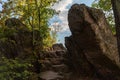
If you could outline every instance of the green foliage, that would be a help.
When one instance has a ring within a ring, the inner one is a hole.
[[[42,44],[40,45],[46,46],[50,46],[46,44],[47,43],[43,41],[47,41],[48,44],[54,44],[50,42],[53,40],[50,40],[49,42],[48,38],[51,39],[53,38],[50,38],[50,31],[48,27],[49,26],[48,24],[48,20],[56,13],[55,10],[51,9],[51,7],[54,3],[60,1],[58,0],[7,0],[7,2],[3,2],[2,4],[3,8],[0,14],[1,18],[0,19],[1,24],[0,22],[1,27],[2,26],[4,26],[4,22],[7,18],[16,17],[18,18],[25,23],[26,26],[27,24],[27,28],[28,26],[33,32],[35,29],[38,29],[39,31],[40,36],[41,40],[40,38]],[[33,33],[33,40],[34,41],[34,35],[34,31]],[[35,42],[33,42],[33,44],[34,46],[34,43]]]
[[[100,9],[102,9],[104,12],[107,20],[110,25],[110,27],[112,30],[113,34],[117,33],[115,31],[115,26],[113,12],[111,2],[111,0],[96,0],[92,3],[92,7]]]
[[[48,20],[56,13],[55,10],[51,9],[51,6],[56,2],[58,2],[58,0],[8,0],[5,2],[1,2],[0,4],[2,4],[2,11],[0,11],[0,41],[4,43],[10,43],[6,41],[8,41],[8,38],[17,34],[18,34],[19,30],[18,32],[17,29],[11,28],[7,28],[4,24],[5,20],[9,18],[15,17],[19,19],[27,26],[32,34],[33,47],[37,44],[37,46],[42,46],[42,48],[46,48],[50,46],[54,43],[54,39],[50,36],[50,31],[48,23]],[[37,51],[40,51],[40,49],[39,47],[36,49],[32,49],[36,51],[33,52],[33,54],[35,53],[36,55],[29,55],[33,57],[31,58],[30,56],[29,61],[26,61],[29,59],[24,60],[18,59],[7,59],[4,57],[0,59],[0,80],[29,80],[28,78],[31,76],[32,72],[31,73],[29,69],[32,65],[30,63],[31,59],[32,60],[34,56],[35,57],[33,63],[36,59],[37,61],[40,60],[35,58],[39,57],[37,53],[40,53]],[[12,43],[14,43],[14,39],[13,42],[9,42]],[[9,41],[13,41],[11,40],[9,40]],[[3,54],[5,53],[0,53]],[[21,31],[23,31],[22,29]],[[25,54],[27,54],[26,52]],[[22,32],[21,33],[22,35]],[[32,45],[31,46],[32,48]],[[31,51],[32,53],[32,50]]]
[[[0,31],[0,38],[5,38],[6,36],[6,38],[13,35],[17,32],[17,30],[13,28],[14,29],[7,28],[3,28],[3,30],[1,26]]]
[[[3,52],[4,53],[0,53],[0,80],[30,80],[28,79],[29,77],[32,78],[31,74],[33,73],[31,69],[30,71],[31,66],[33,70],[33,68],[31,64],[32,64],[31,61],[34,62],[36,58],[34,58],[34,56],[30,54],[26,53],[21,54],[20,52],[19,56],[15,59],[8,59],[4,57],[2,59],[1,56],[5,56],[7,55]],[[4,51],[8,52],[8,56],[9,55],[13,56],[12,55],[9,50],[15,49],[16,50],[13,46],[17,45],[15,41],[17,40],[15,40],[10,38],[10,37],[14,37],[14,36],[18,35],[19,32],[14,28],[1,27],[0,30],[0,41],[2,46],[4,50]],[[27,57],[23,60],[20,58],[24,58],[27,54]],[[31,35],[31,31],[29,31],[29,35]],[[30,40],[29,37],[27,36],[24,37],[28,37],[28,40]],[[28,44],[30,44],[32,43],[29,43],[27,40]],[[27,43],[23,44],[26,45],[27,45]],[[7,47],[3,47],[5,46],[7,45]],[[31,52],[33,51],[29,49]],[[24,30],[19,30],[22,31]],[[26,34],[21,34],[24,35]],[[20,33],[22,33],[21,31]],[[19,45],[18,46],[19,48]]]
[[[111,0],[95,0],[92,5],[94,7],[103,9],[105,11],[110,11],[111,9]]]
[[[28,80],[28,79],[32,74],[33,73],[29,71],[29,68],[33,66],[29,63],[22,60],[22,61],[18,59],[12,60],[14,59],[6,59],[5,57],[1,57],[3,58],[0,60],[0,80]]]

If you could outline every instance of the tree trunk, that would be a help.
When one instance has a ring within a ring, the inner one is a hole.
[[[120,58],[120,0],[111,0],[112,5],[115,19],[115,24],[116,30],[117,42],[119,55]]]

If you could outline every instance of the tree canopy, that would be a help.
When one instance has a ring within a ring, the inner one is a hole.
[[[103,10],[106,16],[106,18],[109,24],[110,24],[110,28],[112,29],[114,35],[115,33],[116,35],[115,27],[114,18],[113,11],[112,7],[111,0],[96,0],[92,3],[92,7],[96,8],[101,9]]]
[[[15,17],[19,19],[23,22],[24,22],[25,26],[26,24],[28,28],[33,31],[35,30],[39,30],[40,34],[41,39],[42,37],[42,42],[40,42],[44,44],[42,45],[50,46],[52,42],[53,44],[54,42],[54,41],[50,36],[49,32],[50,30],[48,26],[49,26],[48,24],[48,20],[55,14],[55,10],[54,10],[50,7],[55,3],[59,1],[57,0],[9,0],[5,1],[1,1],[2,7],[2,11],[0,13],[0,26],[4,27],[2,26],[4,26],[4,21],[8,18],[10,18]],[[34,39],[33,45],[34,43],[35,42],[36,42]],[[34,32],[33,34],[33,39],[34,37]]]
[[[0,4],[2,5],[2,9],[0,12],[0,42],[7,46],[7,48],[3,50],[7,52],[7,56],[8,55],[14,56],[11,53],[11,52],[17,54],[18,51],[19,52],[19,56],[18,56],[13,59],[14,58],[8,59],[10,58],[6,57],[4,51],[3,54],[1,50],[0,55],[0,65],[1,63],[0,69],[1,73],[0,74],[0,79],[3,80],[8,80],[8,78],[11,80],[17,80],[15,79],[25,80],[32,76],[33,76],[32,71],[29,69],[34,67],[34,63],[36,63],[38,67],[39,67],[40,61],[42,59],[38,58],[40,57],[39,52],[43,53],[42,51],[47,48],[51,46],[55,41],[51,36],[48,22],[51,17],[53,17],[54,14],[56,14],[56,11],[50,7],[55,4],[54,3],[58,2],[58,0],[9,0],[3,1],[5,0],[0,0]],[[29,31],[26,31],[26,33],[22,30],[17,31],[11,28],[9,28],[6,26],[5,25],[5,21],[9,19],[15,19],[24,23],[26,25],[22,27],[27,27],[27,28]],[[22,51],[24,52],[20,52],[20,46],[24,47],[25,49],[26,50],[22,49]],[[16,36],[21,37],[17,40],[15,40],[15,36],[18,37]],[[27,56],[26,58],[22,60],[20,57],[21,56],[23,57]],[[23,44],[21,40],[25,40]],[[35,46],[38,46],[34,48],[36,49],[31,49]],[[7,40],[9,39],[7,38],[11,38],[12,35],[12,39]],[[17,50],[18,50],[16,53],[16,48],[17,46]],[[31,43],[30,43],[32,40],[32,46]],[[32,32],[32,36],[31,38],[31,34]],[[43,48],[39,48],[39,46],[41,47]],[[27,33],[28,32],[28,35],[26,35]],[[16,45],[16,47],[15,48],[14,46]],[[9,48],[11,49],[9,50],[8,50]],[[41,70],[40,69],[40,68],[37,69]],[[37,36],[36,35],[37,32]],[[24,39],[23,37],[24,35]],[[37,39],[35,38],[37,37]],[[11,48],[9,47],[11,46]],[[35,78],[34,80],[36,80]],[[27,48],[28,47],[30,48]],[[23,53],[23,56],[22,54]]]

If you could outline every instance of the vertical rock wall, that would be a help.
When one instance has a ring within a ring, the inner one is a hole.
[[[73,69],[73,73],[74,71],[81,75],[86,76],[99,77],[99,79],[102,78],[102,80],[118,80],[118,75],[120,75],[120,66],[119,57],[117,49],[117,44],[116,39],[113,35],[103,13],[102,10],[98,9],[90,8],[83,4],[79,5],[80,4],[74,4],[69,11],[68,16],[69,27],[72,33],[73,34],[69,37],[66,37],[65,40],[65,44],[68,50],[68,52],[67,54],[70,64],[72,64],[71,67]],[[78,80],[77,78],[76,80]]]

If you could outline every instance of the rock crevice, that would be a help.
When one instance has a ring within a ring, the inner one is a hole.
[[[105,18],[105,16],[102,10],[88,7],[87,6],[83,4],[79,5],[80,4],[74,4],[69,11],[68,16],[69,27],[72,33],[73,34],[69,37],[66,37],[65,40],[65,44],[67,48],[68,52],[67,55],[70,60],[70,64],[72,64],[73,70],[77,72],[81,75],[83,74],[88,76],[90,77],[91,75],[93,79],[96,78],[100,79],[101,77],[102,79],[103,80],[119,80],[118,76],[120,73],[120,65],[116,39],[112,33],[108,24]],[[112,79],[111,77],[112,75]],[[78,80],[77,78],[76,80]]]

